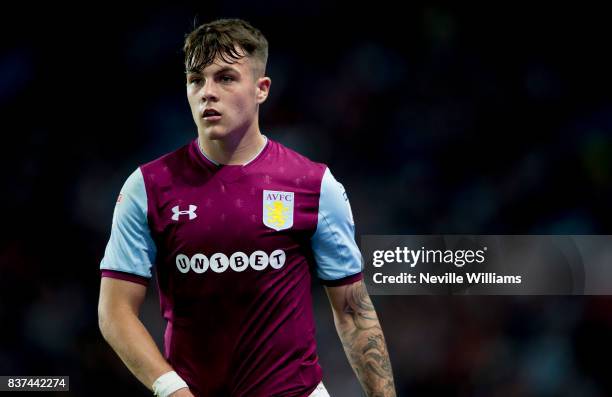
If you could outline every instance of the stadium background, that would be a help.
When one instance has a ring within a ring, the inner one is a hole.
[[[591,7],[534,5],[457,7],[411,4],[400,8],[384,1],[361,6],[320,1],[295,4],[280,1],[238,2],[193,5],[139,6],[126,2],[120,5],[15,5],[1,14],[0,95],[2,122],[2,238],[0,244],[0,375],[69,375],[74,396],[149,395],[101,339],[97,326],[98,265],[108,237],[115,198],[125,178],[137,166],[179,146],[196,136],[184,91],[181,45],[193,23],[224,17],[243,17],[261,29],[271,42],[268,72],[273,81],[271,95],[261,110],[262,132],[328,166],[348,190],[359,234],[611,234],[610,189],[612,153],[612,113],[608,13]],[[436,297],[378,296],[373,298],[385,331],[400,396],[612,396],[612,381],[606,363],[612,352],[612,300],[608,297]],[[361,395],[334,332],[329,306],[320,285],[314,287],[320,357],[332,397]],[[161,327],[155,293],[150,293],[142,314],[160,340]]]

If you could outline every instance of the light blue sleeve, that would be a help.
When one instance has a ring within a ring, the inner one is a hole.
[[[121,190],[113,215],[111,235],[106,248],[104,257],[101,262],[100,269],[124,272],[144,277],[151,278],[151,268],[156,258],[156,247],[152,239],[147,219],[147,197],[142,173],[139,167],[129,176]]]
[[[360,273],[362,269],[362,257],[354,238],[355,228],[350,204],[343,185],[336,181],[329,169],[326,169],[322,181],[319,204],[317,228],[311,240],[313,252],[317,265],[317,273],[319,278],[326,281],[337,280]]]

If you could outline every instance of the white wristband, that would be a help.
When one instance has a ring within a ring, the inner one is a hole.
[[[152,386],[153,390],[155,396],[162,397],[167,397],[171,394],[179,389],[188,387],[185,381],[174,371],[170,371],[162,375],[154,382]]]

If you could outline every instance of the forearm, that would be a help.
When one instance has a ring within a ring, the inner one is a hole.
[[[147,388],[151,389],[153,383],[160,375],[173,370],[167,362],[162,355],[150,334],[136,315],[128,310],[123,310],[117,309],[110,313],[100,316],[100,328],[103,335],[106,340],[128,368]]]
[[[343,312],[334,315],[337,331],[348,359],[368,397],[396,397],[391,364],[383,333],[373,305],[362,282],[358,282],[346,289],[346,306]]]

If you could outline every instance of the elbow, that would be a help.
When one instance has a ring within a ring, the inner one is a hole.
[[[99,304],[98,309],[98,326],[101,333],[105,340],[108,341],[113,332],[114,325],[118,323],[117,318],[118,315],[117,310],[114,309],[107,304]]]
[[[109,314],[107,309],[101,305],[99,305],[98,308],[98,326],[101,333],[104,338],[107,339],[108,329],[110,321],[109,318]]]
[[[342,312],[337,311],[335,312],[334,313],[334,322],[336,326],[336,328],[341,329],[345,329],[354,325],[354,321],[353,317],[350,313],[342,311]]]
[[[98,307],[98,326],[104,339],[110,342],[109,340],[116,332],[120,332],[121,325],[127,322],[131,322],[133,319],[138,321],[138,316],[132,308],[116,303],[112,304],[108,302],[104,304],[101,302]]]

